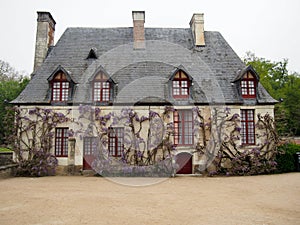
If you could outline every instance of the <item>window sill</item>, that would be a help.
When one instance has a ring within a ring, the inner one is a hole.
[[[256,99],[256,95],[249,95],[251,96],[247,95],[242,95],[242,98],[247,99]]]
[[[243,144],[239,145],[243,148],[245,148],[249,149],[254,147],[258,147],[257,146],[254,142],[254,144]]]

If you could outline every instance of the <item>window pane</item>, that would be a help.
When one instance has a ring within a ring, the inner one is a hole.
[[[67,101],[68,99],[68,91],[70,90],[66,89],[63,89],[62,92],[62,97],[61,101]]]
[[[181,87],[189,87],[187,85],[187,81],[181,81]]]
[[[102,100],[105,101],[109,101],[109,90],[108,89],[104,89],[102,93],[103,93]]]
[[[107,82],[103,82],[103,88],[109,88],[109,83]]]
[[[53,88],[60,88],[60,82],[54,82],[53,84]]]
[[[247,89],[246,88],[242,88],[242,95],[247,95]]]
[[[255,90],[256,89],[253,88],[249,89],[249,95],[255,95]]]
[[[101,88],[101,82],[94,82],[94,88],[98,89]]]
[[[95,89],[94,92],[94,101],[100,101],[100,90],[99,89]]]
[[[174,88],[173,91],[173,95],[180,95],[180,89],[178,88]]]
[[[245,81],[241,81],[241,87],[247,87],[247,82]]]
[[[247,110],[247,115],[248,119],[247,117],[248,121],[250,120],[253,121],[254,119],[253,110]]]
[[[69,82],[62,82],[62,88],[69,88]]]
[[[184,120],[187,121],[191,121],[192,119],[192,112],[190,111],[184,111]]]
[[[186,88],[182,88],[182,95],[188,95],[188,89]]]
[[[246,116],[246,110],[241,110],[241,120],[243,120],[243,122],[246,118],[245,114]]]
[[[177,88],[175,87],[179,88],[180,86],[179,85],[179,81],[173,81],[173,87],[174,87]]]

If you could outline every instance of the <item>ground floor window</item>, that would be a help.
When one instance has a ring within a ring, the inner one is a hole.
[[[254,114],[254,110],[250,109],[251,110],[247,109],[248,110],[241,110],[241,134],[242,144],[246,145],[255,144],[255,133]]]
[[[115,157],[120,157],[122,153],[124,150],[124,128],[110,128],[108,134],[108,145],[109,155]]]
[[[94,150],[97,149],[98,141],[99,140],[95,137],[84,137],[83,141],[83,145],[84,155],[92,155],[94,154]]]
[[[174,127],[175,131],[174,138],[174,144],[179,145],[193,145],[193,125],[194,127],[193,118],[193,114],[191,110],[178,110],[174,112]]]
[[[55,156],[60,157],[67,157],[68,155],[68,128],[56,128],[55,135]]]

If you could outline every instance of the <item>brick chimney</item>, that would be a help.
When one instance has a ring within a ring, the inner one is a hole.
[[[144,49],[145,47],[145,32],[144,28],[145,18],[145,11],[132,11],[133,23],[133,33],[134,45],[134,49]]]
[[[54,45],[54,39],[55,25],[56,23],[52,16],[49,12],[37,12],[38,16],[37,21],[36,44],[35,49],[34,68],[34,72],[39,68],[45,59],[46,58],[49,47]]]
[[[205,46],[204,29],[204,14],[202,13],[195,13],[192,18],[190,22],[190,26],[192,30],[194,42],[195,47],[196,46]]]

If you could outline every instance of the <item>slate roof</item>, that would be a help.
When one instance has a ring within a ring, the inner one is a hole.
[[[34,75],[30,82],[24,90],[12,103],[17,104],[50,104],[50,92],[48,79],[58,67],[63,67],[75,84],[74,94],[69,104],[91,103],[91,92],[90,79],[101,66],[115,83],[115,103],[126,104],[133,104],[137,102],[154,103],[170,102],[174,104],[207,104],[211,103],[244,104],[244,100],[240,97],[237,86],[233,82],[237,76],[238,72],[243,70],[246,66],[232,49],[219,32],[205,31],[205,47],[193,47],[193,38],[190,28],[145,28],[146,47],[142,50],[133,48],[133,28],[68,28],[57,43],[51,50],[44,62]],[[175,101],[170,93],[170,77],[178,68],[183,68],[193,78],[192,97],[184,101]],[[257,103],[266,104],[277,103],[260,84],[257,93]],[[94,53],[92,59],[87,59],[92,49]]]

